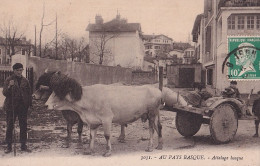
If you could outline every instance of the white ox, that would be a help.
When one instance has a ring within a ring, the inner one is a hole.
[[[149,121],[149,127],[150,139],[146,151],[152,151],[153,147],[153,134],[155,129],[158,134],[158,144],[157,149],[162,149],[162,132],[161,134],[162,127],[160,123],[159,112],[159,108],[161,103],[162,95],[161,91],[157,88],[148,85],[140,86],[115,86],[96,84],[97,85],[87,86],[83,87],[83,93],[81,99],[78,101],[73,101],[69,93],[63,100],[62,100],[57,97],[53,91],[52,95],[51,95],[46,103],[48,105],[48,109],[61,110],[72,110],[78,113],[84,123],[88,124],[90,127],[90,148],[84,154],[90,154],[94,152],[94,142],[98,126],[103,125],[104,133],[107,143],[107,150],[104,155],[105,156],[111,155],[111,149],[110,134],[112,123],[117,123],[123,125],[130,123],[140,118],[144,121],[148,119]]]

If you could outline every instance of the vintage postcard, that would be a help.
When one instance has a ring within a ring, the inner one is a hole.
[[[259,135],[260,97],[260,0],[254,0],[130,0],[12,0],[8,1],[0,0],[0,162],[0,166],[37,165],[41,166],[56,165],[62,166],[81,165],[130,165],[175,165],[256,166],[260,165],[260,139]]]

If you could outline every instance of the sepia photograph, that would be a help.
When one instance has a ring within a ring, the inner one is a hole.
[[[115,166],[164,165],[188,166],[192,165],[233,166],[260,166],[260,140],[259,133],[260,111],[260,0],[105,0],[0,0],[0,166],[56,166],[111,165]]]

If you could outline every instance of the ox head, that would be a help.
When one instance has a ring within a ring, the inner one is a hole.
[[[82,95],[82,88],[80,84],[74,79],[71,78],[66,75],[61,73],[62,72],[57,72],[51,71],[53,72],[46,72],[42,75],[40,77],[36,85],[36,90],[34,94],[33,93],[33,98],[38,99],[47,99],[53,91],[55,92],[56,96],[57,96],[61,99],[64,99],[67,94],[70,94],[72,99],[76,101],[80,99]]]
[[[51,78],[55,72],[53,71],[47,71],[46,69],[45,73],[40,76],[36,84],[36,90],[33,94],[32,97],[37,100],[47,100],[50,95],[52,91],[51,87],[50,86],[50,82]]]
[[[82,95],[82,88],[80,84],[74,79],[71,78],[66,75],[59,73],[61,72],[57,72],[53,74],[50,81],[50,86],[53,91],[51,95],[45,105],[49,106],[48,107],[48,109],[61,110],[65,110],[65,109],[69,110],[73,110],[71,103],[72,103],[81,99]]]
[[[55,72],[51,78],[50,82],[50,86],[55,93],[58,98],[62,100],[68,95],[70,96],[70,97],[73,101],[77,101],[81,99],[82,93],[82,87],[75,79],[71,78],[66,75],[59,72]]]
[[[61,100],[55,93],[56,92],[52,92],[52,93],[45,104],[46,105],[48,110],[71,110],[69,106],[66,103],[67,100],[65,99]]]
[[[66,95],[64,99],[60,99],[60,97],[59,97],[54,93],[56,92],[52,92],[52,93],[48,99],[45,104],[47,106],[47,110],[71,110],[73,111],[76,106],[75,105],[75,100],[73,98],[72,99],[70,94]]]

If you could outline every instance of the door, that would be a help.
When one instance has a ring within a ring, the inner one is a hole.
[[[192,88],[194,83],[195,75],[195,68],[180,68],[179,71],[179,87],[182,88]]]

